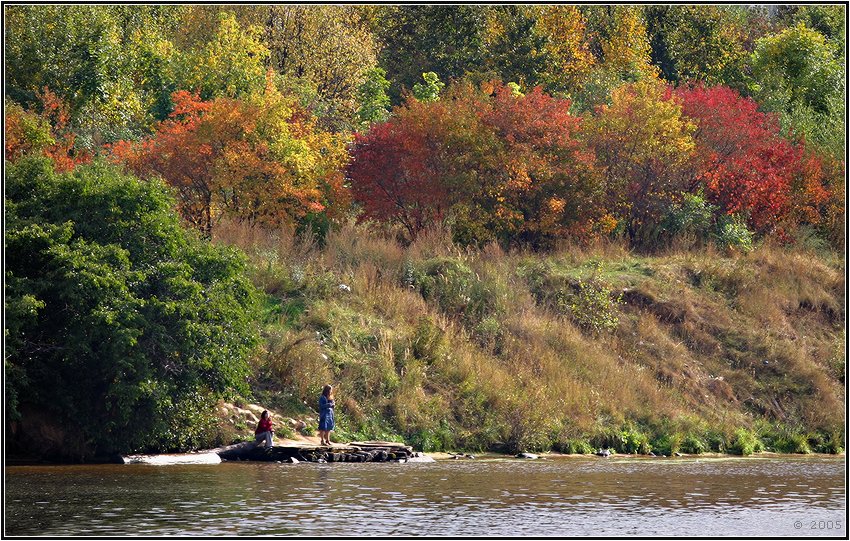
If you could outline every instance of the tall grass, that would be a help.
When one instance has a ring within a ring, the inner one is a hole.
[[[257,360],[256,388],[269,389],[262,397],[297,396],[300,402],[280,402],[305,412],[326,381],[338,385],[341,433],[359,437],[401,438],[427,450],[455,448],[586,452],[597,446],[611,446],[621,452],[753,452],[762,448],[838,450],[844,437],[844,262],[838,257],[765,245],[745,254],[720,254],[712,247],[680,246],[655,255],[635,254],[622,242],[601,241],[591,245],[560,245],[549,255],[505,250],[494,244],[475,250],[457,248],[445,228],[434,227],[408,246],[366,227],[349,223],[330,233],[322,244],[287,231],[263,231],[222,223],[215,240],[239,246],[253,259],[253,279],[268,295],[265,350]],[[594,283],[594,302],[582,306],[573,296],[582,283]],[[601,310],[610,312],[606,326],[586,325]],[[795,426],[794,432],[768,431],[763,426]],[[563,298],[575,303],[565,310]]]

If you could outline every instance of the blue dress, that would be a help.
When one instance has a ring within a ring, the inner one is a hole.
[[[333,430],[335,425],[334,418],[334,400],[329,400],[323,395],[321,395],[319,401],[319,410],[320,416],[318,430],[325,431]]]

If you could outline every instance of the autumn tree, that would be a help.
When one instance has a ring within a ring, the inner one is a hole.
[[[582,6],[581,11],[585,19],[588,46],[595,59],[594,66],[588,73],[581,91],[574,94],[579,110],[589,110],[598,105],[609,102],[613,90],[623,84],[657,77],[657,68],[651,64],[650,50],[645,23],[642,12],[635,6]]]
[[[757,103],[724,86],[707,87],[694,86],[677,89],[676,96],[681,100],[683,113],[698,125],[695,137],[700,161],[696,181],[705,188],[707,197],[727,214],[740,214],[747,217],[749,227],[759,232],[768,232],[774,229],[786,218],[792,207],[791,194],[792,182],[798,174],[809,178],[800,182],[809,185],[816,172],[801,170],[801,151],[780,135],[780,127],[776,116],[759,111]],[[806,187],[813,199],[811,203],[818,204],[823,195]],[[817,166],[808,162],[808,168]]]
[[[463,163],[465,158],[486,159],[496,142],[486,139],[487,133],[472,107],[454,107],[455,100],[418,100],[411,96],[386,122],[375,124],[368,132],[355,135],[352,161],[347,170],[353,196],[363,206],[361,219],[398,223],[406,232],[408,238],[412,238],[430,224],[443,220],[450,209],[473,182],[469,177],[474,171]],[[446,152],[449,144],[452,151]]]
[[[469,209],[467,227],[473,226],[478,242],[489,240],[483,231],[492,231],[496,239],[506,244],[515,243],[527,244],[539,248],[552,246],[555,238],[589,237],[600,216],[601,186],[595,166],[595,158],[578,136],[581,129],[581,118],[571,115],[569,100],[553,98],[538,87],[520,96],[508,85],[497,85],[480,114],[484,125],[493,132],[499,144],[499,151],[489,163],[490,171],[481,166],[479,183],[486,190],[479,190],[465,205]]]
[[[518,94],[510,86],[497,83],[485,84],[482,91],[466,83],[451,85],[439,101],[409,99],[388,122],[375,125],[368,133],[357,136],[352,163],[348,169],[354,196],[363,206],[363,218],[399,223],[412,238],[430,223],[446,219],[452,221],[456,240],[469,245],[496,239],[506,244],[519,243],[541,246],[553,239],[582,231],[592,217],[597,187],[592,157],[575,137],[581,120],[569,114],[569,101],[552,98],[537,88],[526,94]]]
[[[122,142],[112,147],[113,156],[142,177],[160,176],[177,189],[182,217],[208,237],[215,223],[224,213],[246,222],[270,225],[291,224],[311,213],[333,210],[345,201],[340,171],[346,157],[341,142],[335,137],[315,130],[314,120],[270,85],[261,96],[247,100],[224,98],[204,101],[196,94],[181,91],[174,94],[175,109],[168,119],[158,124],[153,135],[138,143]]]
[[[586,20],[577,7],[565,5],[539,7],[539,14],[536,21],[536,27],[541,34],[546,37],[544,49],[547,68],[540,80],[549,92],[560,92],[573,93],[582,89],[590,70],[597,61],[591,52],[587,38]]]
[[[51,159],[56,171],[60,172],[69,171],[79,164],[89,161],[91,156],[86,150],[77,148],[75,144],[77,135],[71,130],[69,107],[54,93],[46,88],[37,94],[42,112],[38,114],[26,110],[16,103],[7,103],[5,107],[5,159],[14,162],[26,156],[44,156]]]
[[[696,127],[691,121],[683,116],[681,105],[665,98],[666,86],[657,80],[646,80],[637,83],[621,86],[612,92],[610,105],[601,105],[588,121],[585,137],[593,150],[603,171],[605,199],[605,208],[623,227],[632,239],[638,241],[650,234],[674,201],[690,188],[689,174],[694,146],[693,134]]]

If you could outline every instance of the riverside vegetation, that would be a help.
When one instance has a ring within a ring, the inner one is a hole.
[[[403,440],[426,451],[454,449],[586,453],[605,446],[621,453],[842,452],[844,447],[845,357],[845,12],[843,6],[5,6],[5,418],[10,456],[91,460],[119,452],[188,450],[249,437],[251,427],[227,421],[223,401],[252,402],[315,425],[313,406],[323,383],[338,385],[338,438]]]
[[[256,361],[255,396],[283,411],[310,416],[305,406],[325,381],[337,382],[340,399],[338,435],[343,438],[403,440],[425,450],[549,450],[585,454],[605,446],[622,453],[728,452],[747,455],[757,451],[834,453],[843,451],[844,353],[844,261],[838,254],[763,244],[750,253],[723,253],[711,248],[671,249],[662,254],[638,255],[618,243],[565,247],[545,255],[516,251],[506,253],[494,243],[478,251],[458,247],[445,230],[431,230],[408,247],[352,224],[329,234],[324,245],[282,233],[260,232],[235,225],[222,228],[220,239],[244,247],[252,261],[252,279],[266,294],[263,354]]]

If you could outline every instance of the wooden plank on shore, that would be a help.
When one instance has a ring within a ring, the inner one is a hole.
[[[348,445],[364,448],[406,448],[410,447],[403,443],[382,441],[366,441],[362,442],[350,442]]]

